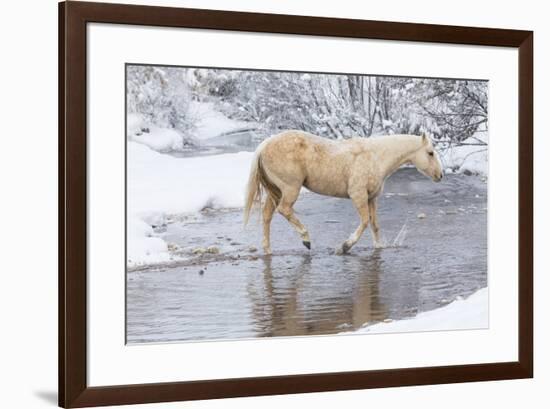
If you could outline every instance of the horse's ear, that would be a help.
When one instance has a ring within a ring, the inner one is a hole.
[[[422,142],[423,144],[427,144],[428,140],[428,138],[426,134],[427,133],[422,133]]]

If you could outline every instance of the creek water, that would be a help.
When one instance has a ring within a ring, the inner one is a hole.
[[[190,341],[329,334],[352,330],[374,322],[407,318],[449,303],[457,297],[466,297],[487,284],[487,184],[480,176],[447,175],[441,183],[434,183],[413,169],[401,169],[388,179],[378,204],[379,224],[387,247],[374,250],[369,230],[347,256],[336,256],[334,250],[357,227],[358,215],[349,200],[321,196],[308,192],[302,194],[295,206],[296,214],[310,231],[312,250],[305,249],[296,233],[280,215],[275,215],[272,226],[272,257],[263,256],[261,248],[261,226],[256,212],[245,230],[242,225],[242,209],[205,210],[199,214],[175,216],[160,232],[165,240],[176,245],[182,259],[159,266],[143,266],[127,272],[127,340],[129,344],[155,342]],[[212,253],[203,253],[210,246]]]

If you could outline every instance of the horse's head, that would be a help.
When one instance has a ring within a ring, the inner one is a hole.
[[[428,177],[432,178],[433,181],[437,182],[441,181],[443,175],[441,162],[438,154],[435,150],[432,142],[430,138],[423,134],[421,138],[422,145],[421,148],[416,151],[411,158],[411,162],[420,172]]]

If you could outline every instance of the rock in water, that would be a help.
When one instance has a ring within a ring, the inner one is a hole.
[[[206,251],[207,253],[212,254],[219,254],[220,251],[218,247],[214,246],[211,246],[206,249]]]
[[[426,218],[426,214],[424,213],[419,213],[417,216],[418,219],[424,219]]]
[[[172,252],[176,251],[180,248],[179,247],[177,244],[173,243],[168,243],[167,246],[168,250]]]

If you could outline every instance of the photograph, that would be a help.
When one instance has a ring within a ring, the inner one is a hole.
[[[477,79],[399,77],[373,74],[305,72],[134,64],[125,65],[126,118],[126,343],[134,344],[299,336],[365,334],[484,329],[489,327],[487,262],[488,106],[488,80]]]
[[[472,21],[469,10],[451,22],[434,7],[392,8],[389,15],[368,7],[348,13],[310,8],[267,8],[129,4],[65,1],[58,4],[55,22],[57,41],[56,81],[40,81],[57,88],[58,104],[40,104],[36,141],[43,141],[44,119],[57,125],[57,143],[48,154],[35,146],[38,155],[55,163],[57,194],[49,207],[57,216],[40,218],[57,225],[57,239],[40,239],[34,249],[55,260],[57,287],[33,286],[32,300],[49,294],[58,300],[38,303],[55,312],[54,325],[41,318],[42,326],[29,326],[36,334],[53,327],[51,341],[58,353],[36,353],[53,361],[44,373],[52,386],[34,396],[66,408],[147,404],[159,407],[170,402],[232,399],[245,402],[314,399],[322,392],[388,402],[383,391],[408,388],[400,399],[410,403],[412,394],[442,395],[438,405],[448,403],[448,387],[474,390],[456,405],[465,407],[481,400],[492,406],[495,396],[517,405],[526,393],[485,393],[517,381],[532,390],[535,368],[534,296],[545,287],[534,283],[535,251],[535,158],[543,149],[534,149],[534,83],[535,22],[517,10],[512,14],[524,17],[519,27],[486,8],[475,16],[497,17]],[[12,171],[22,168],[35,183],[46,169],[34,158],[22,162],[16,153]],[[53,183],[41,183],[15,197],[19,207],[52,190]],[[46,313],[22,297],[30,316]],[[38,273],[44,278],[44,257],[33,257]],[[20,127],[28,122],[30,107],[24,102],[26,120],[11,120]],[[28,214],[14,221],[38,219]],[[21,336],[33,344],[37,336]],[[39,61],[43,52],[28,55]],[[21,372],[20,359],[12,372]],[[16,70],[35,64],[16,64]]]

